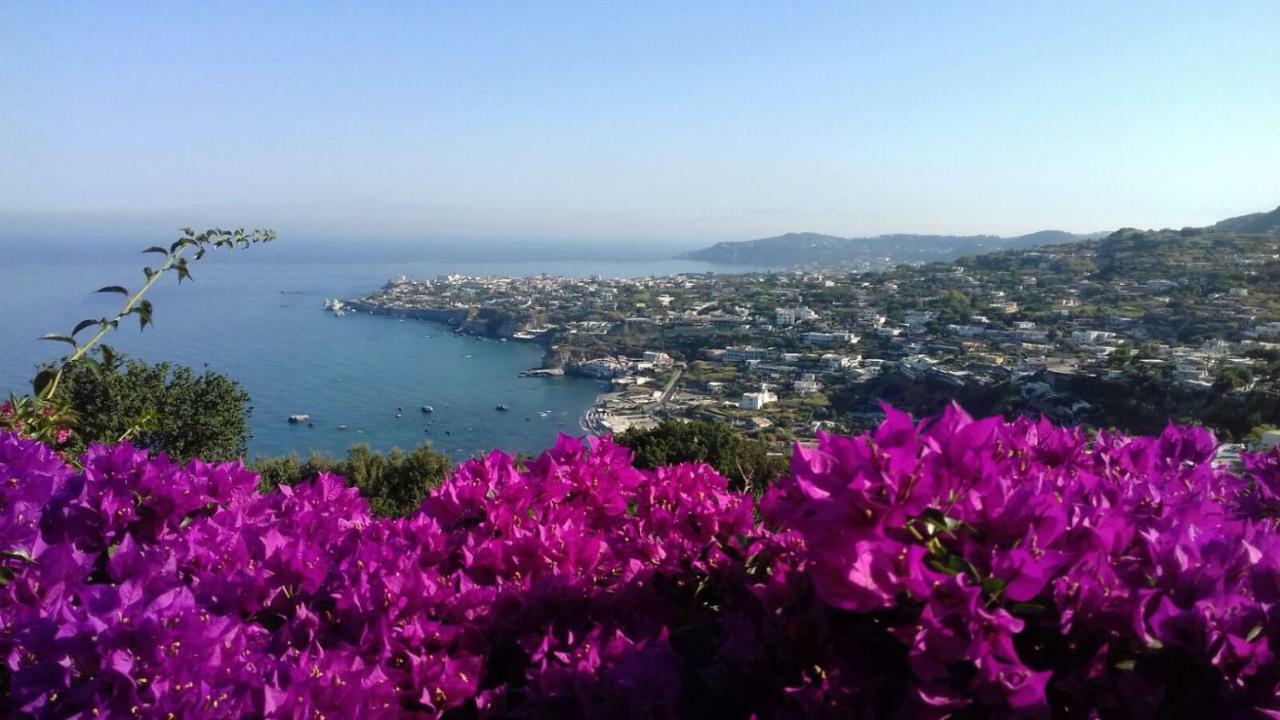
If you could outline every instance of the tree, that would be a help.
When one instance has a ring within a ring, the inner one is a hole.
[[[113,443],[126,436],[140,446],[156,451],[163,451],[181,462],[197,456],[206,461],[234,459],[244,455],[249,436],[250,396],[236,381],[210,370],[198,375],[190,368],[163,363],[152,365],[138,359],[120,358],[112,353],[100,364],[70,363],[64,369],[58,393],[80,417],[73,438],[77,451],[92,442]]]
[[[451,473],[453,466],[449,457],[432,449],[431,443],[424,443],[408,453],[395,449],[384,455],[363,444],[353,445],[344,459],[313,452],[304,462],[296,454],[270,458],[259,458],[250,463],[250,468],[260,474],[260,489],[266,493],[281,485],[292,485],[312,479],[321,472],[340,474],[368,500],[374,513],[389,516],[405,516],[417,510],[422,500]]]
[[[686,422],[668,419],[650,430],[632,429],[615,438],[621,444],[631,449],[635,455],[635,466],[648,469],[685,462],[700,462],[709,464],[730,481],[730,486],[738,490],[749,490],[759,493],[787,471],[788,459],[781,455],[771,454],[767,445],[741,436],[726,424],[697,421]]]
[[[275,232],[269,229],[245,230],[224,230],[216,227],[197,234],[190,228],[182,228],[181,236],[167,247],[151,245],[142,254],[156,254],[165,257],[159,268],[143,267],[145,283],[133,293],[121,285],[104,286],[96,294],[118,294],[127,298],[114,315],[80,320],[67,334],[47,333],[39,339],[70,345],[72,349],[68,354],[39,368],[32,380],[33,393],[28,396],[10,395],[8,400],[0,404],[0,429],[10,429],[63,451],[76,452],[84,447],[85,442],[97,439],[90,435],[73,436],[71,428],[79,423],[79,416],[67,402],[68,393],[59,391],[64,375],[70,367],[76,366],[95,378],[104,372],[94,354],[100,354],[110,373],[115,371],[116,353],[103,343],[104,337],[129,317],[136,316],[141,330],[153,321],[154,305],[143,296],[165,275],[176,275],[179,284],[185,279],[191,279],[191,266],[202,259],[213,248],[245,248],[275,240]],[[116,438],[105,438],[113,442],[136,436],[140,429],[153,429],[153,409],[147,408]],[[75,339],[78,334],[96,327],[96,331],[83,341]]]
[[[1221,392],[1233,390],[1247,386],[1252,380],[1252,374],[1248,368],[1225,367],[1218,372],[1214,385],[1215,389]]]

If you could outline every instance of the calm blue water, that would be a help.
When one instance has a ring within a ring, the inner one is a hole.
[[[155,327],[140,333],[135,325],[124,325],[108,339],[113,346],[151,361],[166,360],[199,368],[203,365],[237,379],[253,397],[251,455],[341,451],[359,441],[381,449],[414,447],[425,439],[457,459],[494,448],[535,453],[549,446],[558,432],[581,434],[579,419],[603,387],[599,382],[576,378],[521,378],[518,372],[541,363],[539,346],[457,336],[439,324],[362,315],[333,316],[320,308],[325,297],[350,297],[372,290],[399,273],[422,278],[453,271],[468,274],[539,274],[620,277],[708,270],[709,266],[688,261],[421,262],[283,262],[272,245],[229,256],[212,254],[193,267],[194,283],[161,282],[149,295],[156,307]],[[0,393],[25,392],[35,364],[62,355],[67,346],[33,339],[47,332],[67,333],[78,320],[113,313],[120,297],[89,292],[109,283],[137,287],[145,259],[126,257],[127,262],[83,263],[70,252],[46,264],[0,262]],[[292,413],[310,413],[316,427],[289,425],[285,420]],[[424,403],[435,407],[431,416],[419,412]],[[512,409],[504,413],[493,409],[501,402]]]

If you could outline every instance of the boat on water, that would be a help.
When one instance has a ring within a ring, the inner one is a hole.
[[[341,300],[334,298],[332,299],[326,299],[323,304],[323,309],[331,311],[334,315],[339,317],[346,314],[349,310],[345,304]]]
[[[503,404],[498,404],[495,408],[495,410],[504,412],[510,409],[507,405]]]
[[[434,412],[434,408],[430,405],[424,405],[420,408],[422,413],[429,414]]]
[[[290,415],[287,421],[291,424],[301,424],[310,422],[310,416],[307,414],[300,413],[298,414]]]

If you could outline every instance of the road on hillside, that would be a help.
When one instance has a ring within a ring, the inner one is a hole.
[[[661,397],[658,403],[660,407],[664,407],[674,392],[677,383],[683,373],[685,366],[681,364],[676,367],[675,372],[665,388]]]

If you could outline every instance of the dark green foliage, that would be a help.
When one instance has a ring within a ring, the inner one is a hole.
[[[314,478],[318,473],[327,472],[343,476],[369,501],[372,510],[377,514],[389,516],[404,516],[416,510],[429,491],[438,486],[453,469],[452,461],[444,454],[434,451],[428,442],[407,453],[394,449],[387,454],[378,453],[362,443],[352,446],[344,459],[313,452],[304,462],[295,454],[279,457],[257,458],[249,466],[261,476],[261,490],[269,491],[280,485],[291,485]]]
[[[250,396],[237,382],[222,374],[207,370],[198,376],[191,368],[164,363],[152,364],[110,353],[102,363],[77,362],[66,365],[58,393],[80,417],[73,436],[76,450],[91,442],[113,443],[125,436],[139,446],[168,453],[172,458],[183,461],[196,457],[209,461],[234,459],[244,455],[249,435]]]
[[[698,421],[681,421],[669,419],[649,430],[632,429],[614,438],[634,452],[636,466],[647,469],[684,462],[701,462],[709,464],[729,480],[731,488],[759,493],[785,473],[788,466],[788,460],[785,456],[771,454],[767,445],[745,437],[726,424]]]

